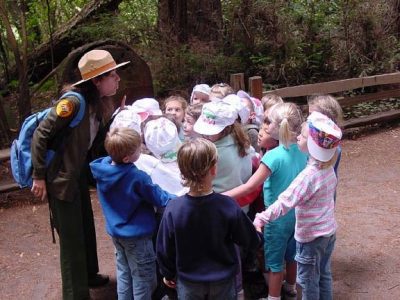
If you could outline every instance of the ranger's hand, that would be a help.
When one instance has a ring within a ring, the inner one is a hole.
[[[46,197],[47,196],[46,183],[44,179],[33,179],[33,183],[31,191],[34,195],[36,197],[41,198],[41,200],[44,200]]]

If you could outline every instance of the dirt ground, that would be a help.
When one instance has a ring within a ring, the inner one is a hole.
[[[399,202],[400,190],[399,184],[400,174],[400,127],[386,129],[350,140],[344,140],[342,160],[340,165],[336,215],[339,225],[333,259],[334,299],[400,299],[400,206]],[[35,201],[28,193],[23,191],[0,195],[0,280],[0,299],[61,299],[58,244],[52,244],[48,218],[48,209],[46,204]],[[100,271],[111,276],[111,283],[105,287],[91,290],[91,298],[101,300],[116,299],[113,245],[104,230],[104,222],[98,202],[93,192],[93,205],[97,230]]]

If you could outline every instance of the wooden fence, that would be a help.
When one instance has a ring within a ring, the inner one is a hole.
[[[309,84],[283,88],[264,92],[262,90],[262,78],[259,76],[249,77],[249,91],[252,96],[259,98],[270,93],[276,94],[286,99],[288,98],[303,97],[318,94],[333,94],[338,100],[342,107],[346,107],[369,101],[383,100],[389,98],[396,97],[400,97],[400,72],[386,74],[326,82],[313,84]],[[395,120],[400,118],[400,109],[390,111],[380,112],[372,115],[346,120],[342,127],[345,129],[390,121]],[[380,86],[380,90],[377,92],[353,96],[343,96],[343,92],[349,91],[362,88],[370,87],[372,86]],[[235,90],[244,89],[244,73],[231,74],[231,85]]]

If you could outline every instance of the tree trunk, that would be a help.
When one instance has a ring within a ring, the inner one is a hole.
[[[202,1],[192,0],[188,0],[188,34],[190,37],[194,37],[201,41],[209,42],[210,41],[216,41],[221,40],[222,34],[222,9],[220,0],[206,0]]]
[[[5,2],[1,0],[0,3],[0,17],[6,30],[8,43],[14,55],[14,57],[18,74],[19,84],[19,95],[17,103],[19,118],[19,122],[21,125],[24,120],[31,112],[31,104],[29,94],[27,63],[27,49],[28,39],[26,29],[26,22],[25,18],[26,6],[24,1],[17,3],[12,1],[10,5],[15,5],[14,11],[18,12],[19,22],[20,28],[18,33],[20,37],[20,44],[17,40],[14,34],[9,18],[7,9]]]
[[[6,114],[4,108],[3,99],[1,95],[0,96],[0,145],[9,145],[10,139],[10,130]]]
[[[220,0],[206,0],[200,1],[190,0],[186,1],[180,0],[159,0],[158,7],[159,18],[158,19],[158,28],[163,37],[173,40],[180,43],[186,43],[191,40],[196,39],[202,41],[218,41],[221,35],[222,21],[222,12]]]
[[[0,33],[0,53],[1,59],[3,63],[4,72],[5,82],[8,83],[10,82],[9,69],[9,63],[8,59],[7,54],[4,47],[2,35]]]
[[[100,13],[107,12],[111,12],[117,10],[122,0],[92,0],[86,4],[81,11],[72,18],[68,23],[63,25],[57,31],[53,32],[52,39],[54,59],[54,66],[58,65],[64,58],[68,56],[69,52],[88,42],[87,40],[77,40],[70,37],[71,30],[93,19],[92,18]],[[43,78],[52,71],[51,54],[51,42],[50,40],[38,46],[35,50],[28,54],[28,74],[32,74],[28,81],[35,83],[39,82]],[[10,78],[16,78],[18,73],[14,72],[10,72]]]

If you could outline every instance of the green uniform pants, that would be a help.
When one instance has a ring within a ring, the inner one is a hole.
[[[98,269],[96,238],[93,214],[88,186],[85,172],[83,172],[79,182],[79,188],[71,197],[73,201],[63,201],[53,198],[49,194],[49,202],[53,217],[54,225],[59,235],[60,251],[60,259],[62,282],[63,299],[68,300],[89,299],[88,277],[97,273]]]

